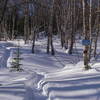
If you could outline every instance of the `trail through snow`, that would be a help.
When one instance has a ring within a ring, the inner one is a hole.
[[[46,39],[42,39],[44,40],[40,40],[36,41],[35,54],[31,54],[31,44],[24,45],[23,41],[21,40],[20,39],[20,44],[21,58],[23,58],[20,62],[22,65],[23,72],[10,72],[11,63],[13,56],[14,50],[16,50],[17,41],[1,42],[0,45],[0,100],[100,100],[100,57],[99,55],[97,60],[93,60],[94,64],[91,63],[92,67],[92,69],[88,71],[85,71],[83,67],[82,50],[82,45],[81,47],[79,40],[77,43],[77,49],[75,46],[74,54],[70,55],[63,49],[60,46],[59,40],[55,39],[54,40],[54,45],[56,53],[56,55],[55,56],[47,55],[46,52]],[[100,51],[98,47],[98,52]]]

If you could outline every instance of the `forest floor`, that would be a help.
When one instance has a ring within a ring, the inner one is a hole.
[[[97,51],[98,55],[97,54],[96,59],[92,58],[90,64],[92,68],[93,69],[87,70],[89,71],[84,70],[82,54],[83,50],[83,48],[80,40],[75,41],[77,42],[74,46],[74,51],[72,55],[69,55],[67,50],[61,48],[60,44],[59,39],[55,38],[54,40],[55,56],[50,55],[46,54],[46,39],[41,39],[37,41],[36,40],[35,54],[31,54],[31,43],[29,44],[24,45],[24,43],[21,39],[19,42],[20,42],[20,50],[21,54],[20,55],[22,59],[21,59],[20,63],[22,64],[21,67],[23,70],[22,72],[18,72],[10,71],[11,69],[11,63],[13,59],[14,53],[14,52],[17,48],[18,40],[5,42],[4,41],[0,42],[0,100],[100,100],[100,43],[98,43],[98,47],[99,47]]]

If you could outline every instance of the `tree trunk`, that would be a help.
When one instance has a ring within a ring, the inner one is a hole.
[[[100,30],[100,22],[99,24],[100,18],[100,13],[99,15],[100,11],[97,15],[97,21],[96,19],[97,28],[97,32],[96,37],[94,41],[94,58],[96,56],[97,44],[98,39]],[[98,0],[98,12],[100,8],[100,1]]]
[[[74,34],[75,30],[74,28],[75,28],[74,22],[75,20],[74,15],[75,17],[75,9],[74,11],[75,7],[75,2],[73,2],[71,0],[70,8],[71,6],[70,10],[71,8],[71,29],[70,42],[69,50],[69,54],[72,54],[74,42],[74,35],[75,33]],[[72,9],[73,3],[74,3],[74,9]]]
[[[89,36],[89,31],[88,33],[89,26],[88,19],[89,19],[86,13],[87,7],[87,0],[83,0],[82,5],[83,3],[83,32],[84,38],[85,40],[89,40],[90,39]],[[84,66],[86,70],[90,69],[90,66],[88,65],[89,63],[89,45],[85,45],[84,47],[83,54],[84,62]]]
[[[90,43],[89,54],[89,62],[91,58],[92,46],[92,25],[91,27],[92,23],[91,20],[92,22],[92,13],[91,15],[92,11],[92,0],[90,0],[90,7],[88,8],[90,8],[89,21],[89,30],[91,45]]]
[[[29,13],[28,4],[28,0],[25,0],[25,3],[28,5],[25,6],[24,15],[25,13],[24,22],[24,37],[25,45],[28,41],[29,37]]]
[[[51,46],[51,53],[53,56],[55,54],[54,50],[52,37],[53,35],[52,36],[53,32],[53,23],[54,9],[54,0],[53,1],[53,2],[52,6],[50,10],[50,15],[51,13],[50,17],[48,31],[48,35],[47,48],[47,53],[49,53],[50,51],[49,50]]]
[[[14,39],[15,29],[15,14],[14,14],[12,19],[13,21],[12,32],[12,41]]]
[[[97,46],[97,44],[99,33],[98,31],[95,39],[94,42],[94,58],[96,56]]]
[[[3,12],[1,14],[0,23],[0,25],[3,20],[5,13],[8,1],[9,0],[5,0],[4,2],[3,9],[1,12]]]
[[[51,34],[48,33],[47,45],[47,52],[49,55],[50,51],[50,42],[49,44],[50,40],[50,36],[49,35]]]
[[[33,36],[33,40],[32,47],[32,53],[34,53],[35,41],[36,34],[34,30]]]

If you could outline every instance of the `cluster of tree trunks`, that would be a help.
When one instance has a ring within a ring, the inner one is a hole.
[[[100,5],[100,0],[97,0],[97,4],[99,5],[94,6],[93,3],[95,1],[91,0],[50,0],[52,1],[46,0],[25,0],[21,1],[21,3],[11,7],[9,6],[8,8],[7,4],[8,0],[1,0],[0,3],[3,2],[2,10],[0,10],[0,32],[5,33],[6,33],[6,37],[5,38],[9,37],[10,39],[14,39],[14,38],[16,34],[16,30],[17,30],[17,35],[20,34],[18,31],[20,31],[24,33],[24,40],[27,44],[30,38],[33,41],[32,46],[32,53],[36,52],[35,51],[35,44],[36,38],[41,30],[46,32],[47,38],[47,53],[51,53],[53,56],[55,53],[55,52],[53,44],[53,36],[54,34],[58,34],[60,36],[61,40],[61,44],[62,48],[68,49],[68,53],[70,54],[74,53],[73,52],[75,41],[75,39],[78,34],[81,38],[81,36],[86,40],[90,40],[91,42],[91,44],[89,45],[85,45],[83,49],[83,53],[84,63],[85,68],[88,69],[90,68],[89,63],[91,57],[92,49],[93,49],[94,58],[96,56],[97,42],[100,30]],[[19,7],[21,8],[22,15],[21,17],[17,16],[19,13],[20,12]],[[93,38],[93,34],[95,30],[95,38]],[[77,33],[78,31],[82,33],[79,34]],[[20,27],[21,25],[21,29]]]

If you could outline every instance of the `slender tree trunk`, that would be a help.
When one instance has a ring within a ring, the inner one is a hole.
[[[61,45],[63,49],[64,45],[64,39],[65,41],[64,33],[61,28]]]
[[[53,56],[55,54],[54,50],[52,37],[53,35],[53,21],[54,9],[54,0],[53,1],[53,2],[52,6],[50,10],[50,15],[51,13],[50,18],[49,25],[48,32],[49,30],[48,35],[48,40],[47,44],[48,42],[47,47],[47,53],[49,53],[50,51],[49,50],[51,45],[51,53]]]
[[[49,35],[51,34],[48,33],[47,45],[47,52],[49,55],[50,51],[50,45],[49,40],[50,42],[50,36]]]
[[[76,2],[72,2],[71,0],[71,6],[70,4],[71,8],[71,32],[70,41],[69,54],[72,54],[74,42],[74,33],[75,35],[74,31],[75,33],[74,29],[74,25],[75,17],[74,19],[75,14],[75,10],[74,12],[75,6],[75,4],[74,4],[74,8],[73,10],[72,7],[73,3],[75,3]]]
[[[25,0],[25,3],[28,5],[25,6],[24,15],[25,15],[24,20],[24,37],[25,45],[28,41],[29,37],[29,17],[28,4],[28,0]]]
[[[96,37],[94,41],[94,58],[96,55],[97,47],[97,43],[99,34],[99,30],[96,35]]]
[[[90,0],[90,8],[89,21],[89,27],[90,39],[91,42],[89,50],[89,62],[91,58],[92,46],[92,25],[91,27],[92,21],[92,13],[91,15],[92,11],[92,0]]]
[[[0,23],[0,25],[3,20],[5,13],[8,2],[8,0],[5,0],[4,3],[3,9],[1,14]]]
[[[84,38],[85,40],[89,40],[89,34],[87,28],[88,30],[88,24],[87,26],[88,22],[88,18],[86,14],[86,12],[87,4],[86,6],[87,0],[83,0],[82,5],[83,3],[83,32]],[[85,45],[84,47],[83,54],[84,62],[84,66],[86,70],[90,69],[90,66],[88,65],[89,63],[89,45]]]
[[[14,14],[12,19],[13,21],[12,32],[12,41],[14,39],[15,29],[15,16]]]
[[[36,34],[34,29],[33,38],[32,49],[32,53],[34,53],[35,42]]]
[[[2,32],[2,24],[0,24],[0,40],[1,42],[1,38],[2,34],[1,36]]]
[[[68,33],[66,33],[65,36],[65,47],[64,45],[65,49],[68,49]],[[67,31],[66,30],[66,32],[67,32]]]
[[[97,44],[98,39],[100,30],[100,22],[99,24],[100,18],[100,14],[99,16],[100,11],[97,16],[97,22],[96,20],[97,26],[97,32],[96,37],[94,41],[94,58],[96,56]],[[98,0],[98,12],[100,9],[100,0]]]

